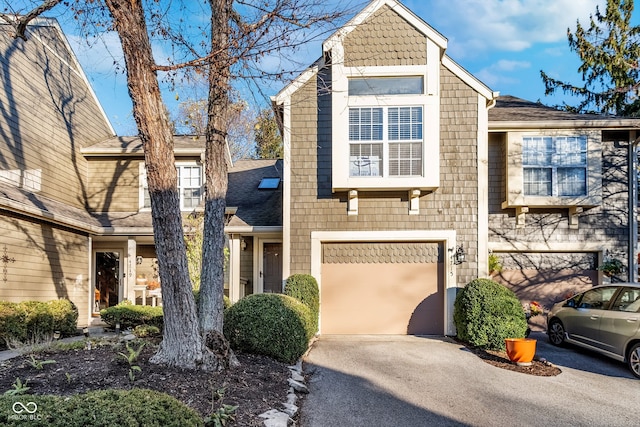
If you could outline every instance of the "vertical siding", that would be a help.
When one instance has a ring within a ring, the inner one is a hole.
[[[27,171],[35,171],[41,174],[41,189],[34,193],[80,208],[84,207],[85,202],[87,170],[86,162],[80,152],[81,148],[110,136],[111,131],[85,82],[77,72],[75,63],[65,62],[70,60],[69,52],[64,52],[64,44],[57,33],[50,27],[28,28],[26,41],[11,37],[9,27],[0,24],[0,83],[2,87],[0,91],[0,171],[16,171],[18,175]],[[61,52],[59,56],[51,50]]]
[[[324,84],[332,79],[325,74],[312,79],[292,96],[291,123],[291,273],[310,273],[310,231],[381,230],[432,230],[455,229],[468,255],[468,261],[458,268],[459,283],[465,283],[473,277],[477,268],[477,105],[477,93],[444,68],[441,72],[442,83],[440,153],[440,188],[420,198],[420,215],[408,215],[407,192],[359,192],[359,212],[357,216],[347,216],[346,193],[331,194],[331,143],[345,142],[348,138],[331,138],[331,104]]]
[[[79,311],[79,323],[88,318],[88,296],[90,279],[87,275],[89,263],[89,240],[87,236],[72,231],[8,214],[3,214],[0,218],[0,233],[3,237],[0,247],[0,257],[5,254],[15,262],[0,263],[0,300],[17,302],[26,300],[48,301],[66,297],[75,303]],[[6,281],[3,279],[6,267]]]

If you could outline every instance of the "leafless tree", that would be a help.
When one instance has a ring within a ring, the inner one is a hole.
[[[223,369],[229,361],[222,332],[223,320],[224,216],[227,185],[227,165],[225,161],[225,146],[230,103],[229,93],[233,82],[241,78],[288,77],[285,69],[265,70],[260,65],[260,59],[297,46],[334,28],[346,12],[346,1],[341,4],[341,11],[323,12],[329,7],[326,2],[316,0],[208,0],[209,23],[201,22],[201,3],[133,0],[45,0],[29,11],[18,13],[5,13],[0,16],[15,27],[16,37],[27,37],[26,27],[31,20],[58,5],[68,6],[78,19],[87,22],[97,22],[104,27],[117,31],[123,48],[129,94],[133,102],[133,113],[143,145],[151,203],[154,233],[160,278],[163,288],[164,327],[162,344],[151,361],[172,366],[210,370]],[[207,76],[208,86],[205,167],[206,180],[203,258],[198,319],[189,279],[178,193],[171,125],[162,99],[158,76],[159,72],[174,72],[180,69],[198,69]],[[161,65],[153,58],[152,38],[170,42],[174,52],[183,52]],[[10,0],[4,0],[3,11],[14,10]],[[188,37],[187,26],[197,32]]]

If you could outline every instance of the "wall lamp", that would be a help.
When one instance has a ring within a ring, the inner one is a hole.
[[[464,250],[463,245],[459,245],[461,246],[458,246],[453,255],[453,261],[455,265],[459,265],[466,261],[466,254]]]
[[[136,256],[136,263],[137,265],[141,265],[143,261],[143,257],[141,256]]]

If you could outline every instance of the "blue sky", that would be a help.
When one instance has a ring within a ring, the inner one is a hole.
[[[416,14],[448,39],[448,55],[495,91],[549,104],[557,104],[561,99],[544,97],[544,87],[539,73],[541,69],[551,76],[567,81],[581,82],[577,70],[579,63],[577,55],[569,50],[566,35],[567,28],[575,29],[577,19],[587,27],[589,16],[598,4],[603,11],[606,0],[404,0],[404,4]],[[74,28],[58,13],[51,14],[59,17],[65,31],[109,118],[118,134],[137,134],[131,114],[131,105],[126,88],[125,76],[115,71],[113,58],[120,58],[119,42],[115,34],[108,34],[89,48],[74,33]],[[321,41],[313,41],[294,55],[300,63],[310,64],[321,55]],[[181,87],[166,91],[165,98],[170,109],[177,109],[176,95],[180,95]],[[284,84],[279,83],[265,89],[266,96],[275,94]],[[267,106],[265,99],[258,96],[248,101]],[[634,12],[634,25],[640,24],[640,11]],[[279,62],[280,58],[268,58],[265,64]],[[158,48],[156,57],[162,57],[166,54]]]

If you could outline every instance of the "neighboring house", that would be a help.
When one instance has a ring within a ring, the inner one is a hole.
[[[127,299],[138,304],[161,304],[150,207],[141,142],[138,137],[117,137],[56,21],[51,19],[39,19],[27,28],[27,40],[13,39],[11,26],[0,25],[1,64],[0,123],[0,301],[71,299],[79,309],[79,325],[83,326],[99,319],[99,310]],[[276,289],[281,282],[281,161],[273,160],[240,161],[229,169],[229,196],[227,212],[230,254],[226,287],[233,300],[250,293]],[[174,142],[181,206],[187,226],[191,224],[189,217],[202,212],[204,139],[178,135]]]
[[[502,262],[503,270],[493,277],[513,288],[525,303],[534,297],[549,305],[567,291],[604,281],[598,267],[606,257],[618,257],[635,272],[635,204],[632,154],[638,120],[571,114],[510,97],[500,97],[446,55],[447,39],[397,1],[375,0],[323,43],[322,57],[272,99],[282,124],[284,146],[283,275],[310,273],[318,279],[321,297],[320,333],[330,334],[453,334],[453,303],[458,289],[476,277],[487,277],[490,251]]]
[[[252,293],[282,291],[283,279],[294,273],[313,274],[321,287],[320,332],[324,334],[454,334],[453,303],[458,290],[474,278],[491,276],[515,290],[524,303],[534,298],[547,306],[567,292],[609,280],[598,269],[605,260],[619,258],[628,268],[618,279],[635,280],[637,267],[636,173],[635,156],[638,120],[567,113],[494,92],[447,56],[447,39],[397,1],[375,0],[323,43],[322,57],[272,99],[283,131],[284,160],[241,160],[230,166],[225,229],[228,238],[227,293],[233,301]],[[0,131],[0,300],[71,298],[80,309],[80,326],[98,319],[98,310],[127,299],[139,305],[161,303],[143,155],[139,137],[116,137],[55,20],[40,20],[29,27],[27,41],[11,38],[9,26],[0,25],[2,75]],[[188,136],[174,138],[181,201],[185,222],[202,211],[204,140]],[[490,253],[501,262],[501,272],[487,271]]]

